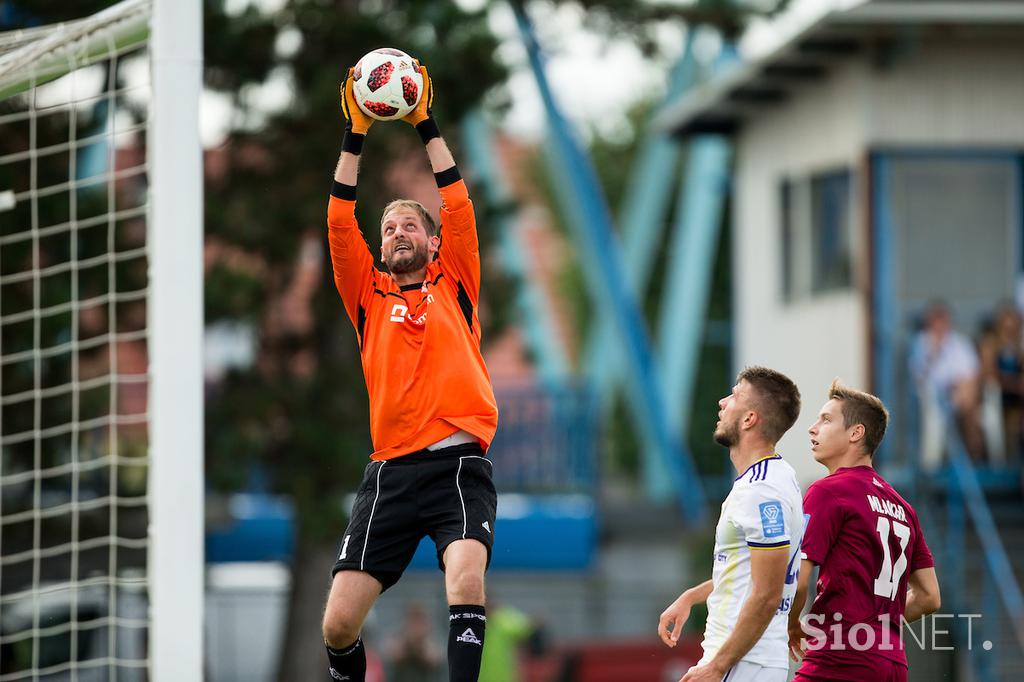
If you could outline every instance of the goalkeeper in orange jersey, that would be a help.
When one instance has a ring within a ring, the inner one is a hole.
[[[402,120],[414,126],[424,144],[443,201],[439,218],[444,241],[433,218],[420,203],[402,198],[386,205],[381,220],[381,258],[388,272],[378,271],[355,218],[356,180],[363,140],[373,121],[357,107],[352,90],[352,70],[342,86],[342,107],[347,123],[328,208],[329,243],[335,283],[357,335],[370,404],[370,428],[373,447],[332,572],[333,580],[322,621],[332,680],[365,680],[366,660],[360,633],[366,616],[379,595],[399,579],[424,535],[434,540],[450,607],[448,653],[450,681],[477,681],[486,626],[484,577],[491,555],[496,509],[496,493],[486,452],[497,427],[497,405],[480,349],[481,331],[478,316],[480,265],[474,210],[463,179],[431,113],[432,86],[425,67],[420,67],[425,87],[417,108]]]

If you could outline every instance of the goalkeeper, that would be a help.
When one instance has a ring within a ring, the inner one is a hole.
[[[333,580],[324,615],[323,632],[333,680],[363,681],[367,664],[360,634],[366,615],[380,594],[399,579],[425,534],[434,541],[450,607],[448,649],[450,681],[477,681],[486,625],[484,575],[490,559],[496,510],[496,492],[491,479],[491,462],[484,456],[497,427],[497,406],[480,350],[481,331],[478,316],[480,265],[474,210],[465,184],[431,113],[432,86],[425,67],[420,67],[425,88],[416,109],[402,120],[414,126],[424,144],[443,201],[439,216],[444,240],[431,216],[420,203],[402,198],[386,205],[381,220],[381,258],[388,272],[378,271],[355,218],[357,170],[364,139],[373,121],[357,107],[352,89],[352,69],[342,86],[342,108],[347,123],[328,208],[329,243],[335,283],[357,335],[370,404],[370,428],[373,447],[332,572]]]

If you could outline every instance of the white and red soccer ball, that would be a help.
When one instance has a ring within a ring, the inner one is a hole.
[[[424,85],[418,62],[407,54],[394,48],[378,48],[364,55],[355,65],[353,73],[353,92],[359,108],[370,117],[384,121],[401,119],[412,111],[420,100]]]

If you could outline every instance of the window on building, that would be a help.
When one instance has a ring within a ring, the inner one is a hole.
[[[780,186],[781,230],[780,244],[782,257],[781,270],[781,277],[783,298],[788,301],[793,297],[794,285],[794,244],[793,193],[793,183],[787,180],[782,182]]]
[[[781,279],[783,299],[787,301],[797,300],[825,292],[850,288],[853,283],[853,209],[852,174],[847,168],[799,178],[786,179],[780,184],[779,197],[780,213]]]

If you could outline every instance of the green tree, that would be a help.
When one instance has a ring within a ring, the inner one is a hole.
[[[653,32],[658,23],[664,21],[681,21],[691,26],[704,25],[716,28],[728,39],[734,39],[738,37],[751,19],[778,14],[789,5],[790,0],[695,0],[687,5],[669,0],[657,0],[650,2],[636,2],[632,0],[576,0],[578,4],[586,10],[586,23],[591,29],[608,35],[629,36],[649,54],[656,53],[657,47]]]

